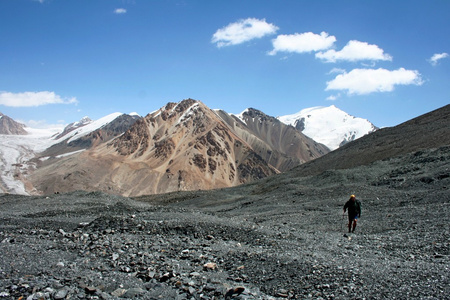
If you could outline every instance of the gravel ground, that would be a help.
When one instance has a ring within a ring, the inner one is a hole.
[[[98,193],[77,192],[46,197],[29,197],[13,195],[0,195],[0,299],[300,299],[450,299],[449,276],[450,204],[450,147],[443,147],[401,156],[348,170],[327,171],[315,176],[303,177],[293,171],[251,184],[230,189],[164,194],[130,199]],[[363,211],[355,234],[347,234],[345,217],[341,207],[353,192],[362,203]]]

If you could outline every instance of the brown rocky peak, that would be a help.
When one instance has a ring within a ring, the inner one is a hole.
[[[245,119],[252,118],[252,119],[256,118],[260,121],[264,121],[279,122],[276,118],[272,117],[267,115],[261,111],[253,108],[248,108],[244,113],[243,111],[242,117]]]
[[[207,189],[233,186],[271,175],[277,172],[274,168],[270,167],[259,155],[255,154],[247,142],[240,138],[218,114],[199,101],[187,99],[177,103],[169,103],[135,123],[122,135],[114,139],[105,146],[100,146],[92,150],[92,158],[97,165],[104,160],[109,165],[102,176],[106,178],[104,182],[100,182],[100,186],[105,186],[107,182],[120,182],[121,190],[110,186],[108,188],[125,195],[135,195],[166,192],[182,190]]]
[[[190,108],[192,105],[201,103],[202,102],[192,99],[188,98],[190,99],[186,99],[175,105],[174,110],[179,113],[182,112],[183,112]]]
[[[24,129],[25,125],[18,122],[17,122],[11,118],[4,114],[0,113],[0,134],[13,135],[24,135],[28,134],[26,130]]]

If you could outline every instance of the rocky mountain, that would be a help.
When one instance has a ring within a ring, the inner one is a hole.
[[[315,107],[304,109],[295,114],[278,117],[283,123],[291,125],[312,139],[327,146],[329,149],[334,150],[347,143],[379,129],[366,119],[359,118],[352,116],[332,105],[328,107]]]
[[[25,125],[15,121],[11,118],[1,113],[0,114],[0,134],[13,135],[24,135],[28,134],[26,130],[24,129]]]
[[[61,133],[56,136],[55,139],[62,139],[72,133],[73,133],[74,136],[76,133],[75,131],[80,128],[85,126],[93,122],[89,117],[85,116],[79,121],[68,124]]]
[[[178,103],[171,103],[139,120],[123,134],[107,143],[99,143],[87,151],[54,160],[45,160],[30,178],[34,186],[45,194],[73,190],[97,190],[124,195],[140,195],[185,190],[207,189],[233,186],[248,182],[275,174],[320,156],[328,151],[326,147],[318,144],[288,126],[255,110],[243,114],[243,120],[225,113],[211,110],[201,102],[192,99],[188,99]],[[255,121],[249,122],[256,116]]]
[[[250,108],[238,115],[229,114],[220,110],[216,111],[226,123],[243,139],[251,146],[253,150],[269,164],[281,172],[284,172],[294,167],[311,160],[319,157],[329,152],[329,149],[322,144],[321,145],[292,127],[285,124],[273,117],[269,116],[254,108]]]

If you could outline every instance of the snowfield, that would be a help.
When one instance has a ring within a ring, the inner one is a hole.
[[[69,143],[90,133],[98,129],[111,122],[118,117],[122,115],[123,114],[118,112],[106,116],[101,118],[86,125],[70,133],[71,137],[68,141],[68,143]],[[61,141],[67,139],[66,135],[63,138],[58,140]]]
[[[2,192],[25,195],[28,195],[25,189],[24,183],[17,178],[17,177],[27,173],[28,170],[35,167],[35,165],[29,161],[35,156],[35,154],[43,151],[55,143],[58,143],[51,138],[56,134],[62,131],[63,128],[39,129],[34,129],[26,127],[26,131],[30,134],[26,135],[0,135],[0,157],[1,161],[0,170],[0,188]]]

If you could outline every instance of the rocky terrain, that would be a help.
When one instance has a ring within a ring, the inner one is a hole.
[[[323,157],[288,172],[236,187],[209,191],[178,192],[129,198],[114,196],[98,192],[75,192],[44,197],[6,195],[0,196],[0,298],[5,299],[446,299],[450,295],[449,260],[450,179],[449,106],[393,128],[384,129],[347,145]],[[351,193],[362,202],[363,210],[355,234],[348,234],[341,208]],[[350,154],[353,159],[342,162]],[[425,129],[432,130],[425,134],[420,134]]]

